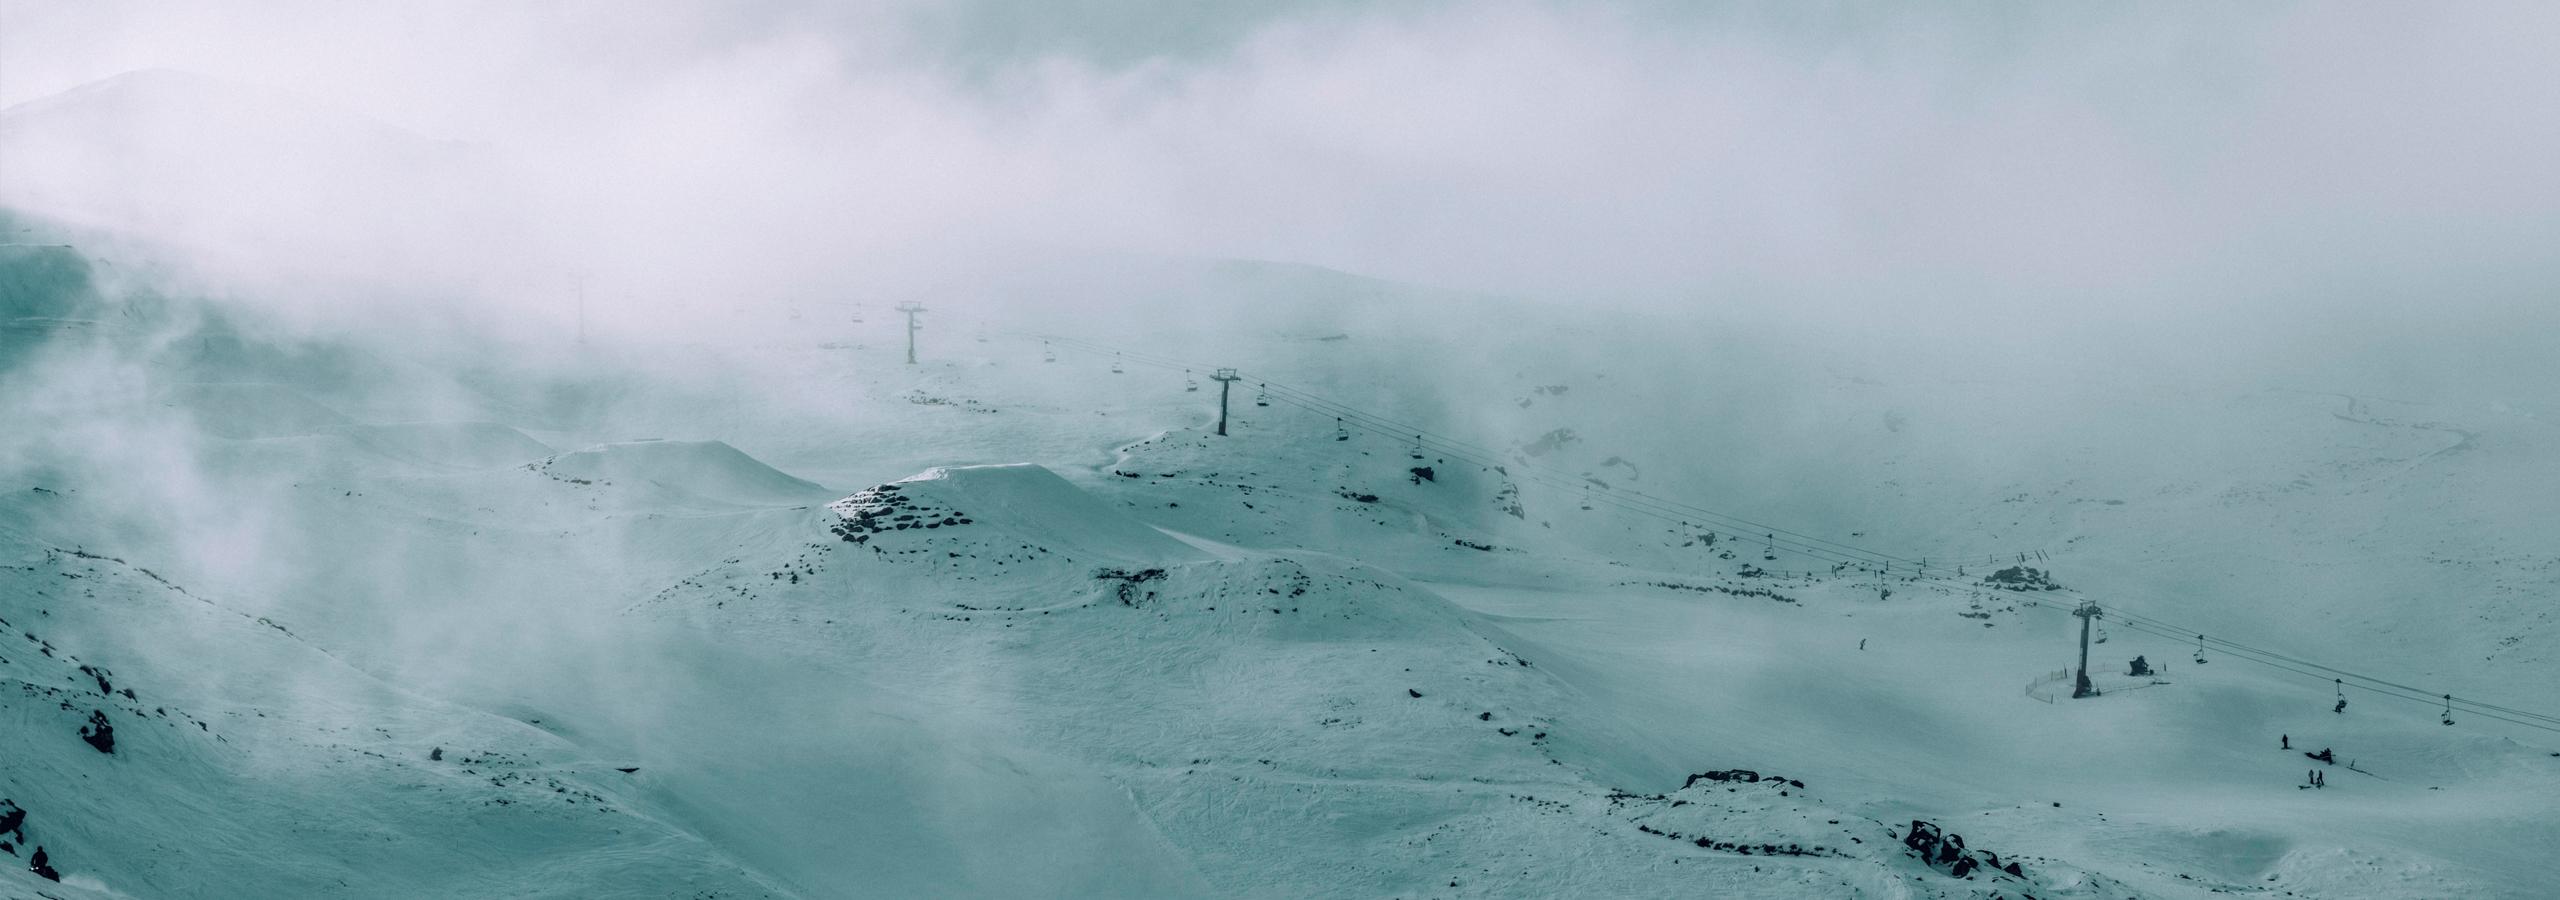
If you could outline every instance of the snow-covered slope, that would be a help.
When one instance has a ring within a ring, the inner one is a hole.
[[[503,719],[427,699],[349,668],[270,619],[242,613],[124,559],[43,543],[16,529],[0,529],[0,618],[10,638],[0,653],[0,796],[11,865],[0,866],[0,894],[34,897],[223,896],[593,896],[656,893],[740,897],[769,896],[754,877],[649,806],[625,760],[599,758],[533,723]],[[13,521],[58,515],[77,498],[22,488],[0,502]],[[61,884],[48,883],[29,865],[38,849]]]
[[[1204,540],[1178,543],[1032,465],[940,469],[857,493],[807,525],[821,540],[725,563],[685,579],[634,611],[697,628],[831,687],[865,696],[915,697],[981,729],[971,742],[980,752],[1062,754],[1128,790],[1126,799],[1079,815],[1151,823],[1152,857],[1136,871],[1191,870],[1205,893],[1228,896],[1641,894],[1674,883],[1711,891],[1789,890],[1824,896],[1985,896],[2002,889],[2051,896],[2110,896],[2118,882],[2043,856],[2016,875],[1987,871],[1967,883],[1904,853],[1901,828],[1781,778],[1727,791],[1724,782],[1666,797],[1614,789],[1627,722],[1582,714],[1613,696],[1587,693],[1511,649],[1504,627],[1403,579],[1325,554],[1256,552]],[[1037,841],[1025,827],[986,823],[996,840]],[[1148,892],[1166,885],[1099,883],[1111,893]],[[801,868],[800,884],[825,877],[829,870]]]
[[[1620,416],[1670,405],[1642,383],[1649,360],[1518,351],[1478,385],[1422,377],[1497,328],[1463,316],[1362,315],[1337,336],[1277,311],[1268,327],[1122,339],[1265,359],[1263,372],[1495,450],[1476,460],[1237,385],[1228,436],[1212,434],[1216,384],[1004,336],[934,345],[910,368],[897,345],[792,337],[744,348],[580,356],[575,376],[491,361],[459,377],[395,350],[263,337],[253,322],[193,331],[156,354],[122,336],[27,332],[6,370],[25,427],[0,435],[0,619],[8,620],[0,792],[70,886],[0,874],[17,893],[755,896],[1063,896],[2534,897],[2543,891],[2560,777],[2539,734],[2364,697],[2334,714],[2326,680],[2192,655],[2193,646],[2101,620],[2099,699],[2062,700],[2051,674],[2072,661],[2075,591],[2005,590],[1949,547],[2046,551],[2037,568],[2088,596],[2322,660],[2545,709],[2552,633],[2532,599],[2551,577],[2531,545],[2548,427],[2524,411],[2127,383],[2068,397],[2006,397],[1984,383],[1817,372],[1774,412],[1718,393],[1671,419]],[[1609,498],[1628,486],[1942,563],[1941,580],[1846,569],[1738,525],[1644,513]],[[2038,432],[2042,403],[2108,410],[2069,433]],[[1665,391],[1755,384],[1703,362]],[[2319,747],[2338,751],[2327,788],[2300,787]],[[93,711],[116,729],[114,755],[81,740]],[[2118,675],[2138,652],[2164,675]],[[1321,278],[1309,290],[1389,290]]]

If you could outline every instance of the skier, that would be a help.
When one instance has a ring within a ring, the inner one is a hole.
[[[2290,750],[2289,735],[2280,735],[2280,749]]]
[[[1862,652],[1864,650],[1868,639],[1861,638],[1858,649]]]

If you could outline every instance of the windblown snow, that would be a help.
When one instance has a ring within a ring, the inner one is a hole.
[[[2544,408],[2117,379],[2022,399],[1980,374],[1862,368],[1813,336],[1672,347],[1644,321],[1605,335],[1540,312],[1290,265],[1158,263],[1086,276],[1188,310],[1196,293],[1230,326],[1092,325],[1090,347],[1007,332],[1020,321],[931,329],[915,366],[890,327],[747,322],[747,341],[394,345],[278,330],[205,301],[139,292],[78,224],[11,213],[0,266],[0,764],[0,897],[1873,897],[1878,898],[2549,897],[2560,760],[2550,732],[2363,694],[2339,712],[2326,676],[2253,664],[2122,617],[2099,620],[2091,653],[2098,697],[2069,699],[2079,597],[2290,654],[2532,710],[2551,710],[2560,560],[2546,544],[2555,420]],[[37,149],[74,214],[131,164],[28,143],[90,127],[75,98],[0,115],[0,149]],[[455,178],[468,154],[385,128],[324,126]],[[1218,435],[1217,383],[1161,354],[1244,366]],[[1823,546],[1879,547],[1928,570],[1843,564]],[[166,74],[98,86],[87,102],[141,103]],[[144,111],[183,122],[235,107],[153,103]]]

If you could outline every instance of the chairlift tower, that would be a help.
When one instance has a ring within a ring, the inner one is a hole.
[[[915,336],[920,327],[916,317],[926,309],[919,302],[909,301],[896,305],[896,310],[905,314],[907,321],[907,363],[911,365],[917,364],[915,344]]]
[[[2093,621],[2103,616],[2102,611],[2095,601],[2083,601],[2071,614],[2081,619],[2079,665],[2075,675],[2074,700],[2098,695],[2087,673],[2087,661],[2090,632]]]
[[[1220,397],[1220,416],[1217,429],[1218,436],[1227,436],[1229,394],[1233,383],[1241,379],[1235,368],[1218,368],[1211,377],[1221,384]]]

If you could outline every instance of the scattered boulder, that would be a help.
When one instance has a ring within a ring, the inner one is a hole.
[[[2001,589],[2024,592],[2061,590],[2063,586],[2051,579],[2048,572],[2028,566],[2019,565],[2001,569],[1983,579],[1985,585]]]
[[[1152,599],[1156,594],[1151,590],[1141,592],[1140,586],[1149,582],[1162,580],[1169,574],[1163,568],[1150,568],[1134,571],[1112,568],[1097,570],[1094,577],[1099,580],[1120,582],[1115,586],[1118,599],[1124,606],[1134,606],[1139,599]]]
[[[1694,785],[1701,781],[1755,783],[1762,781],[1762,776],[1752,770],[1738,769],[1731,769],[1691,774],[1683,785],[1684,789]]]
[[[94,709],[89,718],[89,722],[79,730],[80,737],[99,752],[111,755],[114,751],[113,729],[104,712]]]
[[[1933,823],[1922,820],[1913,820],[1902,841],[1924,864],[1945,870],[1950,877],[1965,879],[1984,867],[2021,879],[2026,877],[2022,866],[2013,860],[2003,866],[1995,852],[1968,850],[1961,835],[1950,833]]]

